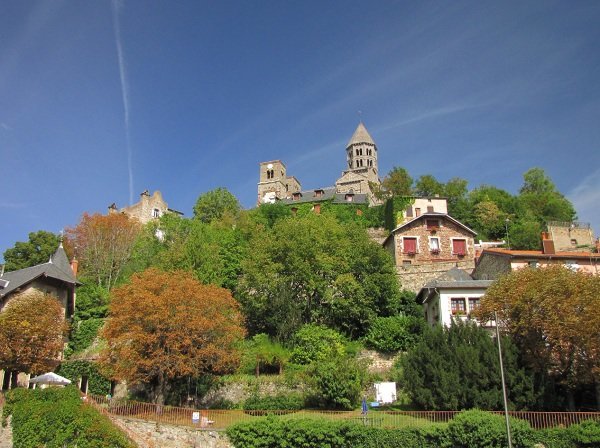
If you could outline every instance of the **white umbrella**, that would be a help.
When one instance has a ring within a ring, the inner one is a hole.
[[[71,384],[70,380],[52,372],[49,372],[42,375],[37,376],[29,380],[29,383],[36,384],[57,385],[62,385],[62,386],[66,385]]]

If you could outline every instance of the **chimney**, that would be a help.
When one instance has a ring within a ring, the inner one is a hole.
[[[77,277],[78,269],[78,260],[74,257],[73,257],[70,264],[71,266],[71,268],[75,277]]]
[[[550,237],[549,233],[547,232],[542,232],[542,250],[543,254],[552,255],[556,253],[553,240]]]
[[[4,274],[5,268],[5,264],[1,264],[0,267],[0,276],[1,278]]]

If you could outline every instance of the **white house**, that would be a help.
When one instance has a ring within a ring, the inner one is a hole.
[[[453,320],[470,320],[470,313],[479,306],[480,300],[493,280],[475,280],[463,270],[455,267],[433,280],[428,282],[418,293],[417,298],[423,305],[427,322],[432,326],[438,324],[450,326]]]

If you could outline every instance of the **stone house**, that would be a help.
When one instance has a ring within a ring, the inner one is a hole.
[[[397,226],[386,239],[382,245],[392,254],[395,262],[398,277],[403,288],[419,292],[423,285],[454,267],[458,267],[465,270],[472,270],[474,266],[474,240],[475,232],[446,213],[426,212],[415,217],[409,218],[403,223]]]
[[[470,313],[478,307],[481,298],[493,281],[489,280],[475,280],[464,270],[454,267],[445,273],[426,283],[417,295],[417,299],[424,307],[426,321],[432,326],[439,325],[450,326],[454,320],[470,320]]]
[[[588,252],[595,247],[596,243],[593,231],[589,223],[575,222],[558,222],[554,221],[547,224],[547,228],[549,237],[554,243],[555,250],[560,252],[564,251],[575,252]]]
[[[80,283],[76,280],[77,262],[74,258],[70,263],[61,243],[48,262],[31,267],[5,273],[0,278],[0,312],[3,312],[17,294],[28,294],[36,291],[50,294],[56,297],[64,311],[65,318],[70,319],[73,315],[75,310],[76,288]],[[23,386],[28,384],[29,375],[16,372],[6,372],[0,369],[0,389],[7,389],[18,384]]]
[[[111,204],[108,208],[108,213],[123,213],[137,219],[143,224],[150,222],[151,220],[160,218],[164,213],[174,213],[182,216],[182,212],[177,211],[169,208],[167,203],[164,200],[160,191],[155,191],[151,196],[148,190],[146,190],[140,194],[140,201],[128,207],[118,209],[115,203]]]

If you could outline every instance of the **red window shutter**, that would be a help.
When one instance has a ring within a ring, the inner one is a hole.
[[[464,240],[453,240],[453,253],[457,255],[466,255],[466,241]]]
[[[404,252],[407,253],[416,253],[417,246],[417,242],[416,238],[404,238],[403,240],[404,248]]]

